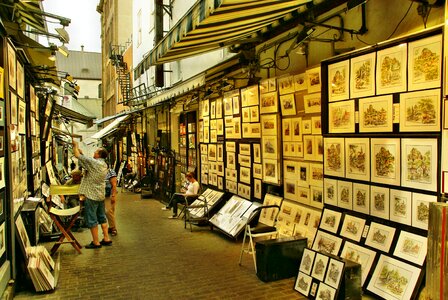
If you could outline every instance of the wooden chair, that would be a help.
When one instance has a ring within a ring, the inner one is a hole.
[[[242,263],[243,253],[252,254],[255,270],[257,272],[256,258],[255,253],[255,247],[254,240],[255,238],[264,237],[276,238],[278,235],[278,231],[276,227],[275,227],[278,215],[280,211],[280,206],[276,205],[269,205],[265,206],[261,206],[252,211],[246,222],[244,235],[241,249],[240,253],[239,266]],[[270,209],[268,208],[272,208],[277,211],[272,221],[268,224],[258,222],[257,226],[251,227],[250,223],[255,216],[255,215],[261,212],[265,209]],[[248,239],[248,243],[246,245],[246,239]]]

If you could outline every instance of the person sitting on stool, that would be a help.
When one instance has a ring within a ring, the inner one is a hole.
[[[181,189],[181,193],[174,193],[169,202],[167,206],[162,208],[162,210],[170,210],[170,208],[173,208],[173,215],[168,218],[172,219],[177,218],[177,209],[178,211],[177,204],[180,203],[185,203],[185,196],[193,195],[197,195],[199,191],[199,186],[200,188],[198,181],[196,180],[193,172],[188,172],[186,175],[186,179],[187,179],[189,183],[187,188],[183,188]]]

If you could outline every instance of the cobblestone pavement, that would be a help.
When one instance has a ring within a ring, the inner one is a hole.
[[[245,253],[242,266],[238,265],[241,240],[235,241],[216,230],[210,231],[209,227],[194,227],[192,233],[188,228],[184,230],[183,221],[179,219],[167,219],[171,212],[161,211],[161,202],[151,199],[140,199],[140,195],[128,192],[118,193],[117,221],[118,235],[113,238],[113,246],[99,249],[82,249],[82,254],[78,254],[69,244],[62,245],[59,250],[61,262],[61,270],[57,288],[51,293],[38,294],[31,290],[16,291],[15,299],[178,299],[304,299],[293,288],[295,278],[265,283],[259,280],[255,273],[251,257]],[[86,229],[73,233],[83,246],[91,242],[90,232]],[[49,248],[52,243],[46,243]]]

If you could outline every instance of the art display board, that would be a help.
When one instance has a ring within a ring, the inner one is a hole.
[[[199,198],[190,204],[192,206],[198,205],[197,206],[203,205],[205,201],[207,204],[207,208],[209,212],[217,205],[219,204],[219,202],[223,200],[224,193],[219,191],[216,191],[211,189],[207,189],[198,197]],[[194,209],[190,209],[190,213],[193,217],[198,218],[204,217],[205,212],[203,208],[192,208]]]

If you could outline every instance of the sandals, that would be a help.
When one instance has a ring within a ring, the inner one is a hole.
[[[112,241],[106,241],[103,239],[100,243],[100,245],[107,246],[111,246],[112,245]]]
[[[108,233],[112,235],[112,236],[116,236],[117,234],[118,233],[116,228],[109,228],[108,231]]]
[[[102,243],[99,244],[101,245],[95,245],[93,242],[92,240],[92,242],[84,247],[87,249],[98,249],[102,247]]]

